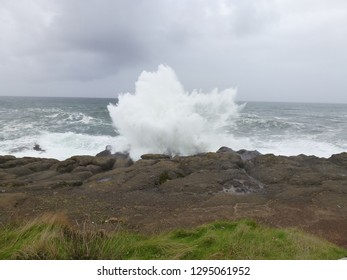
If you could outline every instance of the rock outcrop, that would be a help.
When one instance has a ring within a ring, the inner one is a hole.
[[[98,157],[111,156],[112,154],[112,147],[109,145],[107,145],[104,151],[102,151],[97,154],[96,153],[96,157]]]
[[[120,153],[104,156],[75,156],[63,161],[52,159],[28,158],[16,158],[12,156],[0,156],[0,223],[6,223],[16,219],[26,219],[46,212],[63,211],[74,221],[90,220],[102,227],[111,216],[123,221],[121,226],[143,231],[157,231],[181,227],[187,227],[217,220],[229,220],[248,217],[273,226],[282,227],[297,227],[326,238],[347,248],[347,153],[334,155],[328,159],[302,155],[288,157],[269,154],[263,155],[256,151],[234,151],[228,147],[223,147],[216,152],[204,153],[191,156],[176,156],[172,158],[166,155],[148,154],[142,156],[140,160],[133,162],[127,153]],[[108,226],[113,225],[117,226],[121,224],[108,222]]]

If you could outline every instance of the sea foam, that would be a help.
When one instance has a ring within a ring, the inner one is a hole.
[[[114,141],[114,137],[103,135],[98,136],[94,135],[81,134],[70,132],[59,133],[43,132],[41,134],[24,136],[13,140],[4,140],[0,142],[0,155],[10,154],[19,157],[33,157],[54,158],[60,160],[65,160],[65,159],[75,155],[94,155],[105,149],[106,145]],[[44,151],[45,152],[40,152],[33,150],[34,144],[39,144]]]
[[[195,90],[191,92],[187,92],[179,81],[174,71],[169,66],[159,65],[157,72],[142,72],[135,84],[135,93],[127,93],[118,95],[118,104],[109,104],[108,109],[115,128],[120,135],[115,144],[114,150],[128,150],[134,159],[138,159],[142,153],[166,153],[172,155],[189,155],[207,151],[214,151],[223,145],[239,146],[240,141],[235,141],[234,137],[227,130],[238,116],[241,107],[235,103],[236,90],[230,88],[220,91],[215,89],[207,93]],[[243,147],[247,143],[243,142]]]

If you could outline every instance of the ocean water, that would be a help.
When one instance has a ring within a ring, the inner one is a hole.
[[[18,157],[27,156],[56,158],[62,160],[75,155],[93,155],[105,149],[105,145],[111,145],[114,152],[127,150],[133,158],[138,159],[143,153],[165,153],[187,155],[209,151],[215,151],[222,146],[227,146],[236,150],[242,149],[257,150],[263,153],[272,153],[278,155],[294,155],[303,154],[327,157],[347,150],[347,104],[270,103],[266,102],[235,102],[237,94],[232,88],[221,91],[216,89],[207,93],[196,91],[186,92],[172,69],[166,66],[159,66],[158,72],[143,72],[135,84],[135,92],[122,94],[112,99],[80,98],[16,97],[0,96],[0,155],[10,154]],[[44,151],[34,151],[33,146],[39,144]]]

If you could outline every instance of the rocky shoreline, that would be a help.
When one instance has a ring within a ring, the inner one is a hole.
[[[296,227],[324,238],[347,249],[347,153],[336,154],[327,159],[302,155],[286,157],[287,156],[262,155],[255,151],[234,151],[228,147],[223,147],[216,152],[204,153],[191,156],[174,156],[151,154],[143,155],[140,160],[133,162],[127,154],[120,154],[95,156],[75,156],[63,161],[40,158],[16,158],[12,156],[0,156],[0,224],[7,224],[14,221],[27,220],[47,212],[64,212],[76,226],[87,222],[101,228],[119,227],[142,232],[158,232],[180,227],[189,227],[218,220],[232,220],[248,217],[268,225],[279,227]]]

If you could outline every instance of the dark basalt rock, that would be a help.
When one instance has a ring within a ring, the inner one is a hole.
[[[56,165],[51,167],[51,169],[55,170],[61,173],[65,173],[70,172],[75,168],[76,161],[75,161],[71,159],[68,159],[61,162],[60,162]]]
[[[148,160],[155,160],[168,159],[172,158],[168,155],[164,154],[145,154],[141,156],[141,159]]]
[[[347,164],[347,154],[345,151],[344,153],[336,154],[332,155],[328,160],[333,163],[341,166],[345,166],[346,168]]]
[[[7,160],[3,163],[0,164],[0,169],[5,169],[12,168],[16,167],[23,166],[30,163],[41,161],[41,159],[37,158],[26,157],[22,158],[15,158],[15,157]]]
[[[97,157],[101,157],[110,156],[112,155],[112,147],[109,145],[107,145],[104,151],[100,152],[97,154],[96,155]]]
[[[0,154],[0,164],[2,164],[8,161],[16,159],[16,157],[14,156],[9,155],[1,156]]]
[[[252,151],[250,151],[242,149],[242,150],[237,151],[237,152],[241,157],[243,161],[247,161],[252,159],[262,154],[256,150]]]
[[[43,152],[45,152],[45,150],[41,148],[42,147],[38,144],[35,144],[33,148],[33,150]]]
[[[61,162],[51,167],[51,169],[56,170],[61,173],[66,173],[71,172],[74,170],[78,167],[89,166],[96,166],[100,167],[102,171],[106,171],[112,169],[113,166],[116,160],[116,158],[112,157],[103,157],[83,156],[74,156]],[[96,168],[90,167],[90,168],[94,169],[95,172]]]
[[[0,223],[12,222],[16,218],[26,218],[47,212],[60,211],[67,213],[73,221],[83,222],[87,219],[96,223],[104,223],[106,218],[116,216],[126,220],[128,228],[144,231],[157,231],[180,227],[188,227],[215,220],[250,218],[278,227],[296,227],[317,234],[347,248],[347,153],[333,155],[329,159],[302,155],[286,157],[269,154],[263,155],[256,151],[240,150],[236,152],[230,148],[222,147],[215,153],[211,152],[188,156],[176,156],[171,159],[169,155],[155,154],[144,154],[140,160],[133,162],[127,153],[118,153],[106,156],[75,156],[63,161],[35,158],[16,158],[12,156],[0,156]]]
[[[217,153],[232,152],[236,152],[234,150],[228,147],[222,146],[224,147],[219,148],[217,151]]]

